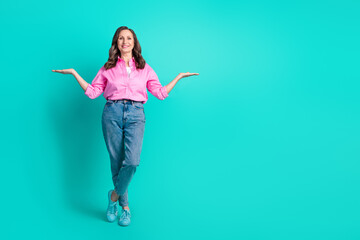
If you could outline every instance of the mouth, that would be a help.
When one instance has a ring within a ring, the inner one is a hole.
[[[122,48],[128,48],[130,46],[128,45],[123,45]]]

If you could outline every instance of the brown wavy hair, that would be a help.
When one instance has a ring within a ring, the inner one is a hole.
[[[107,70],[113,67],[115,67],[118,60],[118,56],[122,57],[121,56],[121,53],[119,49],[118,50],[117,42],[119,35],[119,33],[123,30],[130,30],[133,35],[134,42],[134,46],[132,50],[132,56],[133,56],[135,60],[135,64],[137,69],[144,69],[146,63],[144,59],[141,54],[141,47],[136,35],[134,31],[131,29],[125,26],[120,26],[116,31],[114,35],[112,40],[112,44],[109,50],[109,56],[108,60],[104,65],[105,69]]]

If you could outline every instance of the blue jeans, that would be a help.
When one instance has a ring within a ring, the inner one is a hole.
[[[145,115],[143,103],[130,100],[107,100],[103,110],[102,119],[102,126],[103,134],[108,152],[109,152],[111,167],[112,179],[115,191],[119,197],[119,202],[120,206],[128,206],[128,193],[127,188],[139,164],[145,126]]]

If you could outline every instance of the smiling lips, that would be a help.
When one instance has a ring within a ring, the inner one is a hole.
[[[130,47],[128,45],[124,46],[124,45],[121,47],[125,48]]]

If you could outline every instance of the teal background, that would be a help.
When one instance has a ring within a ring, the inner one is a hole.
[[[277,239],[360,239],[359,148],[360,118],[359,103],[360,5],[359,1],[165,1],[22,1],[1,1],[1,109],[2,113],[1,128],[1,239]],[[52,69],[74,68],[87,82],[91,82],[107,58],[113,35],[122,24],[132,28],[138,36],[145,59],[154,70],[164,86],[181,72],[196,72],[201,75],[181,79],[165,101],[160,101],[150,94],[145,110],[147,120],[140,165],[129,188],[129,199],[133,222],[127,229],[106,221],[107,192],[112,186],[109,159],[101,131],[101,116],[105,100],[102,95],[94,100],[88,98],[73,76],[53,73]]]

